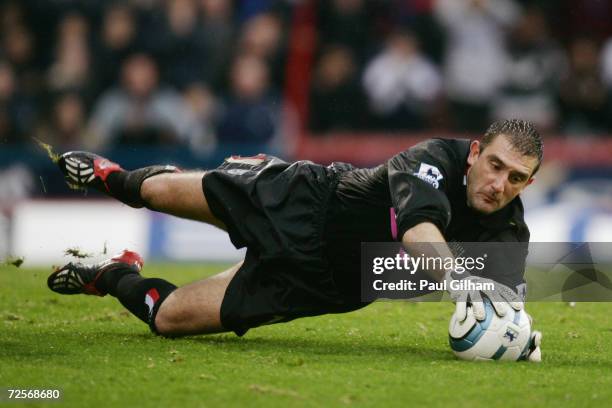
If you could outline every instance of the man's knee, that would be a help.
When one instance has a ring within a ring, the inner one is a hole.
[[[225,331],[220,322],[220,319],[216,318],[218,311],[208,310],[205,308],[201,309],[181,296],[173,292],[160,306],[154,317],[154,323],[151,328],[158,334],[169,337],[194,334],[202,334],[217,333]]]
[[[140,189],[140,194],[143,201],[150,205],[154,205],[156,202],[163,201],[163,202],[167,201],[167,197],[172,195],[171,183],[169,181],[171,175],[165,174],[161,174],[145,179],[143,182]]]
[[[155,314],[153,328],[156,333],[165,336],[180,335],[184,325],[187,319],[184,312],[181,307],[177,305],[178,301],[173,293],[164,300]]]

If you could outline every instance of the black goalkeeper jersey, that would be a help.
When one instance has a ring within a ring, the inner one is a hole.
[[[350,296],[357,296],[359,280],[354,276],[360,272],[359,266],[361,242],[372,242],[401,241],[405,231],[422,222],[432,222],[437,226],[448,242],[529,242],[529,231],[524,221],[522,201],[517,197],[506,207],[490,215],[480,214],[467,207],[466,184],[466,172],[470,141],[458,139],[432,139],[416,145],[400,153],[378,167],[367,169],[357,169],[343,164],[337,167],[344,168],[331,205],[327,224],[328,254],[338,286],[345,288]],[[527,249],[527,244],[519,257],[515,251],[489,260],[487,269],[482,275],[517,289],[522,285]]]

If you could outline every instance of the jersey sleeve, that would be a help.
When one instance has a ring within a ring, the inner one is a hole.
[[[390,191],[391,201],[397,215],[398,237],[399,241],[407,230],[423,222],[430,222],[437,226],[443,234],[450,221],[451,215],[451,209],[447,194],[456,176],[458,170],[452,167],[457,165],[452,152],[443,140],[433,139],[419,144],[393,157],[387,162],[389,187]]]
[[[487,252],[488,257],[485,270],[483,276],[492,279],[505,285],[515,290],[521,297],[525,297],[527,288],[524,278],[526,266],[526,261],[529,251],[529,244],[530,234],[527,226],[524,224],[518,227],[500,231],[489,239],[488,242],[494,242]]]

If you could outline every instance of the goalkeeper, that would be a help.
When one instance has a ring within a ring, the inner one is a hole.
[[[272,156],[230,157],[218,168],[208,171],[183,172],[172,166],[152,166],[129,171],[102,157],[86,152],[67,152],[57,162],[69,183],[81,187],[93,187],[135,208],[142,207],[214,225],[226,231],[235,247],[247,247],[245,260],[222,273],[178,288],[166,280],[140,276],[143,261],[137,253],[126,251],[100,264],[70,263],[55,271],[48,279],[50,290],[64,294],[112,295],[157,334],[173,336],[234,331],[238,336],[259,325],[288,321],[301,317],[353,311],[365,306],[360,297],[360,242],[401,241],[406,248],[416,243],[473,242],[529,242],[529,231],[523,219],[523,208],[519,195],[533,180],[542,160],[543,150],[541,138],[531,123],[520,120],[507,120],[494,123],[480,140],[432,139],[413,146],[375,168],[361,169],[340,162],[326,167],[307,161],[288,163]],[[509,307],[522,308],[525,258],[508,265],[497,275],[468,278],[474,280],[493,279],[503,290],[493,304],[500,315]],[[459,313],[465,314],[465,302],[479,300],[480,293],[472,293],[470,297],[455,297]],[[537,349],[539,338],[532,340],[531,351]],[[475,307],[476,318],[484,318],[481,309]],[[444,272],[439,270],[438,281],[445,279]]]

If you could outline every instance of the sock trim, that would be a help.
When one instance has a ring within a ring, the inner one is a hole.
[[[153,334],[161,336],[166,336],[161,334],[157,328],[155,322],[156,317],[160,307],[170,294],[176,290],[176,287],[162,296],[159,295],[158,291],[153,287],[147,294],[152,291],[156,291],[158,298],[154,303],[152,308],[149,313],[149,322],[148,324],[151,331]]]

